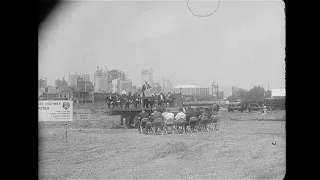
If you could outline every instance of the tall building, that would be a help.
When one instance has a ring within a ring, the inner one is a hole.
[[[55,88],[62,90],[66,90],[70,88],[69,87],[67,83],[64,78],[64,76],[62,80],[59,79],[55,80]]]
[[[153,76],[153,71],[150,67],[150,70],[146,69],[143,69],[141,72],[141,85],[143,85],[145,81],[147,81],[149,85],[153,86],[154,85]]]
[[[100,80],[102,77],[103,76],[102,69],[98,69],[100,68],[98,66],[97,69],[95,73],[94,74],[94,85],[93,83],[94,87],[94,91],[97,92],[99,91],[100,87]]]
[[[88,74],[81,74],[78,76],[82,78],[86,81],[89,82],[90,80],[90,75]]]
[[[77,77],[78,79],[79,75],[78,73],[72,73],[74,74],[70,74],[69,77],[69,86],[76,86],[77,82]]]
[[[120,78],[112,80],[112,92],[115,93],[115,92],[120,93],[123,91],[125,91],[127,93],[131,92],[132,94],[132,82],[129,80],[122,80]]]
[[[120,80],[120,89],[119,89],[121,92],[124,91],[128,93],[131,92],[132,86],[132,82],[129,80]]]
[[[161,85],[161,86],[163,93],[168,93],[169,91],[173,91],[173,86],[170,80],[166,78],[162,78]]]
[[[86,82],[83,78],[79,77],[77,79],[76,91],[85,92],[85,86]]]
[[[86,81],[85,86],[85,92],[94,92],[94,87],[92,83],[93,82],[87,81]]]
[[[38,82],[38,85],[39,89],[42,89],[47,87],[47,79],[46,78],[42,78],[42,76]]]
[[[99,83],[98,92],[108,92],[110,91],[108,79],[107,78],[103,76],[103,78],[102,76],[99,80]]]
[[[154,83],[154,88],[153,88],[155,93],[158,94],[160,93],[162,89],[161,90],[161,86],[157,83]]]
[[[105,65],[105,67],[104,71],[98,67],[97,71],[94,74],[94,91],[97,92],[103,91],[104,92],[108,92],[113,91],[112,86],[113,85],[112,81],[116,79],[127,80],[127,76],[124,72],[117,70],[109,70],[107,69],[107,65]]]

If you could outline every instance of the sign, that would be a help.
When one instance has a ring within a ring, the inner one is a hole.
[[[78,111],[77,112],[77,120],[91,120],[91,109],[82,109]]]
[[[41,100],[39,101],[38,102],[38,113],[39,121],[72,121],[73,117],[73,101],[61,100],[49,101]]]

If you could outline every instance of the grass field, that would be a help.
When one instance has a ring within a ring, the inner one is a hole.
[[[215,131],[195,133],[159,135],[151,135],[139,134],[136,129],[111,129],[106,126],[88,126],[74,125],[68,126],[60,123],[41,123],[39,131],[39,157],[39,175],[41,179],[283,179],[286,171],[286,144],[285,121],[277,118],[273,121],[250,119],[248,114],[222,112],[219,131]],[[97,123],[102,119],[110,118],[104,121],[117,121],[112,117],[108,117],[95,108],[94,114]],[[282,116],[285,112],[270,112],[270,117]],[[67,130],[67,140],[65,135]]]

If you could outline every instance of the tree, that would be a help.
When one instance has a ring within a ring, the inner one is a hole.
[[[266,92],[265,90],[265,98],[271,98],[271,90],[267,90]]]
[[[235,102],[239,100],[241,101],[245,99],[246,96],[248,91],[240,88],[236,91],[233,91],[232,95],[227,98],[229,102],[230,101],[231,102]]]
[[[245,98],[244,97],[243,101],[248,102],[263,102],[265,99],[265,91],[263,87],[257,86],[255,86],[247,92]]]

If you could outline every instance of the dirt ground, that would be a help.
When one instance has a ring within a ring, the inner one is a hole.
[[[41,124],[39,131],[39,179],[283,179],[286,171],[286,143],[285,120],[273,120],[275,121],[244,119],[248,114],[225,112],[221,115],[219,131],[180,134],[154,135],[139,134],[136,129],[110,129],[106,127],[92,127],[59,125]],[[270,116],[282,116],[284,112],[270,112]],[[98,109],[94,117],[99,117]],[[67,139],[65,136],[67,130]]]

